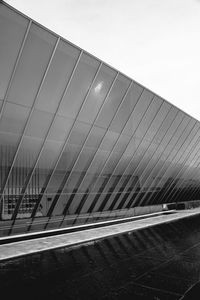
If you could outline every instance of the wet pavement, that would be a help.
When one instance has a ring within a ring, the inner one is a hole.
[[[200,299],[200,215],[163,224],[157,225],[131,232],[99,240],[70,249],[66,247],[25,256],[0,262],[0,290],[5,299],[82,299],[88,300],[93,299],[111,300],[128,299],[196,299]]]

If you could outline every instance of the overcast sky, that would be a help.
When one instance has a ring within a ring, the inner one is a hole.
[[[54,0],[6,0],[6,2],[18,9],[40,23],[106,62],[145,86],[191,115],[200,120],[200,0]]]

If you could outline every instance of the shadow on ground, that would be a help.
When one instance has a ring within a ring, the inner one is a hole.
[[[73,249],[66,248],[56,249],[6,261],[0,263],[0,278],[1,294],[5,296],[5,300],[12,299],[83,299],[87,300],[94,299],[108,300],[131,299],[195,299],[195,292],[200,293],[200,228],[199,215],[170,223],[155,226],[93,242]]]

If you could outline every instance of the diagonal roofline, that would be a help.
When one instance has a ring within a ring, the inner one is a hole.
[[[171,102],[167,100],[161,96],[145,86],[116,68],[104,61],[92,54],[86,50],[71,42],[66,38],[60,35],[54,31],[48,28],[42,24],[35,20],[31,17],[26,14],[25,14],[6,2],[2,0],[0,0],[0,4],[4,4],[6,6],[11,9],[18,14],[31,21],[43,29],[54,35],[55,37],[60,38],[60,39],[81,51],[81,50],[88,55],[94,58],[105,65],[109,67],[115,71],[126,77],[127,79],[131,80],[138,85],[148,91],[154,94],[154,96],[158,97],[179,110],[192,119],[196,121],[200,122],[200,120],[199,120],[188,113]],[[0,100],[4,100],[2,99],[0,99]]]

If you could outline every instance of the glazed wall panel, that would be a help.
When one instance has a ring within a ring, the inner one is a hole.
[[[71,118],[75,118],[80,109],[88,90],[97,70],[100,63],[100,62],[93,58],[89,55],[83,53],[74,74],[73,79],[70,83],[70,85],[66,93],[63,98],[63,100],[60,106],[58,111],[60,115],[65,116]]]
[[[23,40],[25,36],[26,30],[28,27],[29,20],[20,15],[3,5],[0,5],[0,35],[1,39],[0,54],[0,64],[1,68],[0,77],[0,99],[4,99],[12,74],[18,56],[22,45]]]
[[[52,52],[56,42],[56,38],[45,30],[34,24],[32,24],[24,47],[13,81],[12,85],[8,94],[8,101],[26,106],[31,107],[37,93],[38,89],[46,68]]]
[[[54,34],[28,18],[23,16],[8,5],[1,3],[0,8],[0,84],[0,217],[11,225],[10,234],[37,229],[41,230],[94,222],[108,218],[114,218],[113,210],[118,215],[127,216],[131,207],[161,204],[176,201],[200,199],[199,178],[200,125],[198,121],[192,118],[160,97],[96,58]],[[23,219],[28,219],[29,226],[23,225]],[[37,220],[42,222],[36,226]]]
[[[76,62],[81,51],[77,49],[61,40],[60,40],[50,66],[41,90],[38,96],[36,107],[37,109],[48,112],[53,113],[55,112],[62,97]],[[62,111],[64,111],[65,104],[63,103],[62,107]]]

